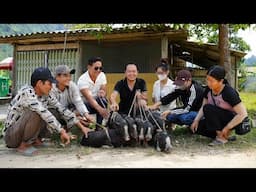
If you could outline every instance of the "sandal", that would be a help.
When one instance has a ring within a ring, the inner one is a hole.
[[[49,142],[43,142],[40,144],[33,145],[40,148],[43,147],[49,147],[53,146],[53,143]]]
[[[26,156],[33,156],[37,154],[38,154],[38,149],[34,148],[36,147],[31,146],[29,147],[25,148],[27,149],[21,150],[17,150],[18,153],[23,155]]]

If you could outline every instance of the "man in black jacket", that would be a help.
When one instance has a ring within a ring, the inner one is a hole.
[[[183,106],[175,108],[176,109],[164,111],[161,116],[164,118],[169,122],[181,125],[191,125],[199,110],[202,104],[204,88],[198,83],[196,81],[192,80],[192,76],[189,70],[180,70],[177,74],[177,76],[174,82],[175,85],[177,86],[174,92],[171,93],[160,99],[161,100],[148,108],[152,109],[156,109],[161,105],[166,105],[168,104],[179,97],[180,97],[182,102]]]

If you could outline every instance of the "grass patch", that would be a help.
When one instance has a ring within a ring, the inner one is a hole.
[[[172,143],[175,148],[179,151],[182,152],[190,153],[203,152],[209,153],[209,151],[213,151],[217,149],[220,150],[220,149],[226,151],[237,151],[242,150],[255,149],[256,147],[256,128],[252,128],[250,132],[244,135],[238,135],[237,136],[233,130],[232,135],[236,135],[237,139],[236,141],[231,141],[224,145],[222,145],[211,147],[207,145],[212,141],[212,139],[199,135],[190,133],[189,129],[183,126],[177,126],[175,130],[172,133]]]
[[[84,134],[79,127],[75,126],[73,126],[70,131],[69,134],[76,135],[77,137],[77,139],[71,140],[71,145],[75,144],[76,145],[80,145],[80,141],[81,141]],[[60,135],[59,133],[54,132],[51,137],[51,139],[55,144],[56,146],[60,146],[60,147],[62,146],[61,142]]]
[[[240,94],[241,99],[245,105],[247,110],[250,111],[248,110],[252,110],[256,111],[256,93],[251,93],[243,92],[238,93]]]
[[[2,138],[3,137],[2,132],[4,127],[4,123],[2,122],[0,122],[0,138]]]

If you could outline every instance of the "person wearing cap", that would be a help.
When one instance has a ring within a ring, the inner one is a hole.
[[[135,94],[138,100],[138,104],[142,106],[146,106],[147,100],[147,89],[145,80],[140,78],[137,78],[138,74],[138,69],[136,64],[132,62],[128,63],[125,67],[125,78],[119,81],[115,84],[113,92],[112,92],[110,97],[111,107],[110,105],[111,110],[116,111],[123,114],[128,114],[130,110],[134,100]],[[119,105],[116,100],[119,95],[120,99]],[[131,111],[133,111],[134,108],[133,107]]]
[[[78,88],[76,84],[72,81],[71,80],[71,74],[75,74],[75,69],[71,69],[66,65],[60,65],[55,68],[55,78],[57,82],[52,84],[52,88],[50,93],[55,96],[60,103],[66,108],[67,108],[76,114],[82,124],[86,125],[85,121],[84,123],[84,118],[90,122],[94,122],[93,116],[89,115],[89,112],[87,108],[83,102]],[[60,114],[55,110],[57,109],[52,109],[50,110],[60,122],[64,122],[64,126],[66,124],[65,120],[62,119]],[[82,132],[86,133],[89,131],[85,128]]]
[[[199,111],[191,126],[192,132],[215,139],[208,145],[212,146],[215,145],[224,144],[231,140],[235,140],[235,137],[229,137],[232,130],[236,129],[237,126],[241,126],[241,122],[248,116],[246,109],[239,96],[239,93],[235,89],[230,86],[225,78],[225,69],[221,66],[215,65],[208,69],[206,77],[207,85],[204,93],[204,97],[202,106]]]
[[[108,118],[109,114],[107,107],[108,104],[106,96],[106,86],[107,82],[106,77],[103,71],[102,64],[102,59],[99,57],[93,57],[88,60],[88,62],[87,71],[79,77],[77,84],[80,91],[85,104],[91,115],[92,114],[96,114],[96,120],[98,124],[102,124],[103,117],[104,118]],[[96,130],[100,129],[97,125]]]
[[[160,101],[151,106],[148,106],[149,109],[156,109],[160,106],[169,104],[173,101],[178,98],[180,98],[183,105],[174,109],[170,110],[167,110],[162,113],[162,117],[165,118],[168,122],[181,125],[191,125],[199,110],[202,104],[204,88],[197,82],[193,80],[192,81],[192,76],[190,71],[186,70],[180,70],[177,74],[174,83],[176,86],[175,91],[161,98]]]
[[[157,65],[156,70],[156,74],[158,78],[158,80],[154,82],[152,95],[152,99],[153,103],[160,101],[160,99],[167,95],[175,90],[175,85],[174,85],[172,80],[168,77],[169,75],[169,64],[167,59],[161,59],[161,63]],[[160,110],[160,112],[163,112],[169,109],[174,109],[176,106],[176,99],[169,104],[167,105],[163,105],[159,106]]]
[[[72,117],[71,121],[75,121],[75,117],[71,115],[70,111],[65,110],[58,102],[55,98],[48,95],[52,87],[52,83],[56,80],[52,76],[50,70],[47,68],[39,67],[34,70],[31,76],[31,85],[26,85],[21,88],[18,92],[16,96],[11,101],[7,111],[7,117],[4,124],[3,134],[6,145],[9,148],[16,148],[17,152],[19,152],[25,155],[33,155],[37,153],[37,149],[33,146],[37,146],[43,144],[39,135],[41,130],[46,128],[46,126],[51,130],[60,133],[61,140],[67,144],[70,142],[70,137],[65,130],[52,114],[47,108],[48,105],[52,105],[57,106],[58,110],[62,111],[64,116],[71,118]]]

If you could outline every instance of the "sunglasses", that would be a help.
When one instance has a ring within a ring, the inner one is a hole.
[[[94,67],[95,72],[96,71],[98,70],[102,71],[104,69],[101,67]]]

